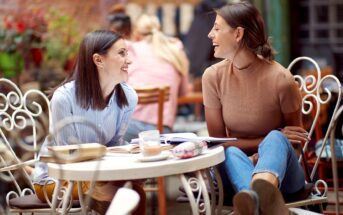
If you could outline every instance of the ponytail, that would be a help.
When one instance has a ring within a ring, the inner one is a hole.
[[[258,53],[256,54],[259,54],[263,56],[263,58],[269,61],[275,60],[274,59],[275,51],[272,47],[270,43],[270,38],[267,40],[260,46],[259,47],[256,52]]]
[[[156,55],[169,63],[182,75],[186,76],[188,74],[189,64],[186,54],[183,52],[173,39],[163,34],[160,30],[160,23],[157,17],[145,14],[142,14],[136,22],[136,31],[145,37],[147,41],[151,43],[154,51]]]
[[[156,29],[153,29],[152,32],[152,40],[151,40],[154,51],[157,55],[168,62],[172,64],[175,69],[182,75],[185,76],[188,74],[189,64],[188,60],[185,54],[172,40],[173,39],[168,37],[163,34],[163,33]]]
[[[267,61],[273,61],[275,52],[270,44],[269,39],[267,39],[264,22],[263,18],[256,7],[250,3],[243,1],[244,2],[233,3],[229,3],[217,10],[217,14],[223,18],[230,27],[235,28],[240,27],[244,28],[244,35],[240,44],[240,48],[247,48],[255,53],[263,56]]]

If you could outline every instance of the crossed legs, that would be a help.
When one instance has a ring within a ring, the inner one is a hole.
[[[289,212],[284,203],[281,193],[278,188],[283,192],[288,193],[293,193],[303,188],[305,181],[303,170],[291,145],[286,137],[280,131],[272,131],[264,139],[259,146],[258,150],[259,158],[255,166],[246,154],[237,147],[228,147],[225,152],[226,157],[225,164],[225,172],[228,179],[231,183],[234,189],[237,193],[233,200],[235,209],[239,208],[243,210],[234,214],[259,214],[260,212],[263,214],[288,214]],[[279,210],[278,213],[274,210]]]
[[[251,184],[254,180],[261,179],[265,180],[277,187],[284,193],[293,193],[301,189],[305,183],[305,178],[303,170],[291,145],[283,134],[278,131],[271,131],[260,144],[258,150],[259,158],[255,166],[246,154],[237,147],[228,147],[225,152],[226,157],[225,162],[225,171],[227,178],[231,183],[235,191],[238,192],[250,189]]]

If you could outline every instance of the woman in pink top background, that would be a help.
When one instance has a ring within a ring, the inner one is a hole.
[[[189,62],[183,49],[183,45],[178,39],[169,37],[163,34],[160,30],[160,25],[158,17],[142,14],[135,24],[134,32],[134,36],[137,41],[129,44],[129,56],[132,62],[129,68],[129,79],[128,84],[133,87],[156,86],[170,86],[170,96],[169,100],[165,102],[163,117],[164,133],[170,133],[175,121],[177,108],[177,97],[187,94],[189,86],[188,77]],[[129,141],[133,138],[137,138],[140,131],[156,129],[157,117],[157,104],[151,104],[147,105],[137,105],[124,140]]]

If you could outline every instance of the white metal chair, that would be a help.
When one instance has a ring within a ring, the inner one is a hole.
[[[334,186],[335,204],[335,210],[336,214],[341,214],[340,211],[339,191],[338,170],[337,163],[337,159],[336,155],[335,146],[334,144],[336,143],[335,138],[335,133],[338,119],[343,116],[343,106],[340,106],[334,118],[334,120],[333,129],[331,130],[330,139],[331,156],[332,156],[331,160],[332,164],[332,169]],[[342,133],[343,135],[343,126],[340,130]]]
[[[38,90],[28,90],[23,94],[16,84],[7,79],[0,78],[0,179],[14,184],[15,190],[10,191],[6,196],[7,210],[12,213],[21,213],[28,212],[32,213],[45,212],[52,212],[50,201],[43,203],[38,199],[34,193],[33,186],[31,179],[27,171],[27,166],[33,165],[38,159],[39,146],[37,137],[45,136],[45,134],[38,133],[41,129],[39,117],[44,117],[45,113],[50,118],[51,114],[49,101],[45,94]],[[16,152],[19,149],[23,149],[24,153],[20,158]],[[80,211],[80,208],[72,208],[71,212],[75,212]],[[18,137],[19,134],[25,137]],[[39,102],[35,101],[39,98]]]
[[[334,118],[341,100],[341,82],[333,75],[326,75],[325,77],[321,77],[321,71],[317,63],[312,58],[306,57],[298,57],[290,63],[287,70],[291,70],[296,63],[300,61],[308,61],[314,65],[316,70],[316,74],[311,74],[304,78],[299,75],[295,75],[294,77],[299,84],[299,88],[303,96],[302,103],[302,113],[305,115],[309,115],[312,113],[313,118],[309,132],[308,137],[311,137],[318,122],[321,105],[329,103],[332,97],[332,92],[335,91],[338,95],[338,96],[332,116],[329,121],[327,129],[324,135],[323,142],[326,142],[333,127]],[[325,145],[324,143],[321,148],[319,156],[317,157],[314,165],[309,175],[309,181],[314,183],[315,191],[310,194],[306,199],[288,203],[287,207],[298,207],[319,204],[320,206],[327,201],[327,195],[328,187],[325,181],[315,178],[319,161]],[[299,158],[299,162],[303,161],[305,152],[308,150],[308,146],[309,140],[302,147],[301,152],[302,152]],[[328,82],[329,80],[331,84],[330,87],[322,85]],[[320,186],[324,187],[323,191],[320,191]]]
[[[111,203],[109,208],[106,213],[106,215],[114,215],[112,214],[120,215],[124,215],[131,214],[131,213],[137,206],[139,202],[140,198],[138,193],[132,189],[132,187],[131,182],[127,182],[124,186],[118,190]]]

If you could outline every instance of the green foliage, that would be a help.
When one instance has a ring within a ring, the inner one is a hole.
[[[29,63],[29,59],[31,59],[31,49],[42,48],[42,37],[46,30],[47,25],[44,16],[44,12],[39,10],[22,10],[15,12],[11,12],[5,15],[0,22],[0,69],[4,76],[8,78],[16,76],[23,70],[24,66],[28,67]]]
[[[76,22],[70,15],[64,14],[59,10],[54,9],[50,9],[47,14],[48,26],[48,32],[45,39],[45,62],[49,63],[51,61],[58,61],[61,66],[63,67],[68,59],[74,58],[78,50],[79,45],[80,41],[80,34],[78,30],[78,26]]]
[[[7,78],[15,77],[16,75],[20,73],[24,66],[24,63],[23,58],[21,54],[17,52],[0,52],[0,69],[2,72],[4,77]]]

